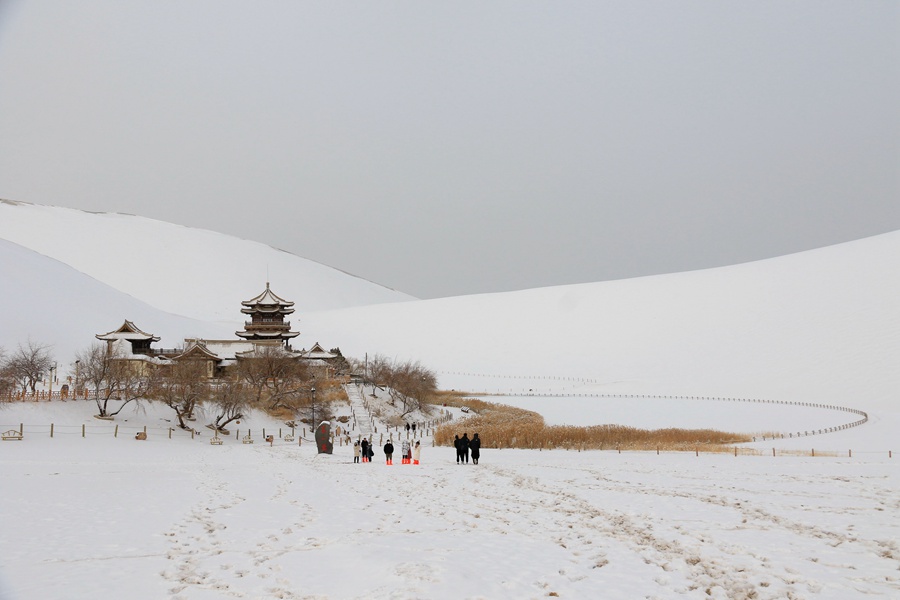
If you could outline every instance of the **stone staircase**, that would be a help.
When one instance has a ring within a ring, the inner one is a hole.
[[[364,388],[355,384],[345,384],[343,387],[348,396],[356,425],[357,435],[372,440],[374,433],[374,425],[371,415],[366,407],[366,403],[364,395]]]

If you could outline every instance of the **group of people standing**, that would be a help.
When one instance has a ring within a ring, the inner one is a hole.
[[[416,441],[413,447],[408,440],[403,440],[401,444],[402,456],[402,464],[413,464],[418,465],[420,460],[421,452],[420,442]],[[394,447],[391,439],[389,439],[383,448],[386,459],[386,464],[393,465],[393,460]]]
[[[419,464],[421,453],[420,441],[416,441],[413,447],[408,440],[403,440],[401,445],[402,453],[402,464]],[[357,441],[354,445],[354,463],[359,463],[362,455],[362,462],[370,462],[374,455],[374,444],[370,443],[365,437],[361,441]],[[393,465],[393,455],[395,448],[390,438],[384,446],[383,450],[385,454],[386,464]]]
[[[477,465],[480,458],[480,451],[481,441],[478,433],[475,433],[471,439],[469,439],[466,431],[461,439],[457,434],[455,437],[454,444],[456,451],[457,464],[468,464],[471,451],[472,463]]]
[[[466,431],[461,438],[456,434],[454,444],[456,451],[457,464],[468,464],[470,456],[473,464],[479,464],[481,440],[477,432],[470,440]],[[401,441],[402,464],[419,464],[421,453],[420,441],[416,441],[412,446],[408,440]],[[359,463],[361,457],[363,462],[370,462],[374,455],[374,444],[369,442],[366,437],[354,443],[354,463]],[[393,456],[395,449],[391,439],[385,443],[383,449],[387,466],[393,464]]]

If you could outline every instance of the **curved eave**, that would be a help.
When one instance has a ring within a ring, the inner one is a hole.
[[[239,337],[246,339],[263,338],[268,339],[291,338],[298,336],[301,332],[280,332],[276,331],[272,332],[240,331],[236,331],[235,334]]]
[[[242,308],[241,312],[245,314],[264,313],[271,313],[292,314],[296,310],[292,308],[286,308],[281,306],[267,305],[261,305],[252,307]]]

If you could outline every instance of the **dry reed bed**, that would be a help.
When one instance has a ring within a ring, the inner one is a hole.
[[[591,426],[547,426],[541,414],[507,405],[490,403],[455,393],[443,393],[439,397],[442,404],[459,407],[466,406],[475,413],[470,417],[441,426],[435,432],[434,440],[436,445],[452,445],[455,436],[468,432],[470,437],[477,432],[485,448],[563,449],[601,449],[680,451],[734,452],[734,444],[752,441],[750,436],[708,429],[680,429],[674,428],[650,430],[611,424]]]

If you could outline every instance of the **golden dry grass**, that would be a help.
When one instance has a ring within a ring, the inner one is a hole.
[[[435,444],[451,446],[455,435],[478,433],[485,448],[567,449],[601,449],[720,452],[734,452],[734,444],[752,441],[751,436],[708,429],[683,429],[673,428],[650,430],[611,424],[591,426],[547,426],[542,416],[535,412],[467,397],[457,392],[438,394],[437,399],[440,403],[455,407],[468,406],[473,412],[472,416],[440,427],[435,431]],[[738,454],[744,453],[740,448]]]

